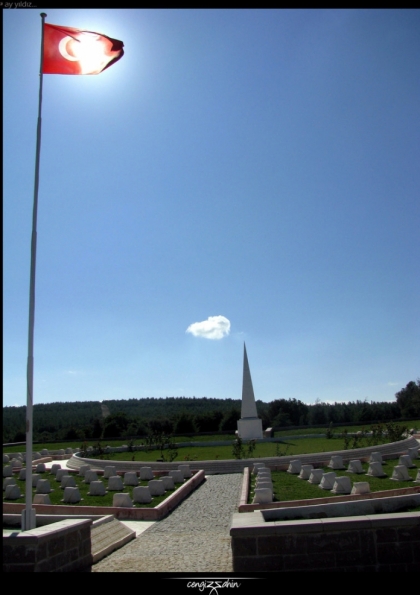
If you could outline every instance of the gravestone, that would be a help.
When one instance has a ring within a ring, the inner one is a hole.
[[[55,476],[58,470],[61,469],[61,465],[59,464],[54,464],[51,466],[50,473],[53,474]]]
[[[301,461],[298,459],[294,460],[291,460],[288,467],[287,472],[293,474],[299,474],[301,470]]]
[[[413,481],[416,483],[420,483],[420,470],[419,468],[417,472],[416,479]]]
[[[152,497],[148,486],[137,486],[139,487],[134,487],[133,492],[133,501],[136,503],[149,503],[152,501]]]
[[[348,467],[347,472],[356,474],[360,474],[364,472],[363,471],[362,464],[360,460],[351,460],[349,463]]]
[[[36,473],[44,473],[46,472],[46,468],[45,463],[38,463],[36,466]]]
[[[88,495],[93,496],[104,496],[106,493],[105,486],[103,482],[99,480],[91,481],[89,490]]]
[[[165,489],[164,484],[162,480],[151,480],[148,482],[148,486],[150,491],[151,496],[159,496],[164,494],[165,493]]]
[[[253,474],[257,474],[259,469],[266,469],[266,467],[264,463],[254,463],[252,471]]]
[[[70,475],[63,475],[61,479],[61,488],[64,489],[67,487],[76,487],[76,482],[74,477]]]
[[[321,481],[324,474],[324,473],[323,469],[313,469],[308,480],[309,483],[314,484],[320,484]]]
[[[36,487],[38,482],[41,478],[39,474],[32,474],[32,487]]]
[[[17,485],[14,477],[8,477],[4,479],[3,486],[3,491],[5,491],[7,486],[10,485]]]
[[[334,472],[326,472],[328,473],[323,473],[319,486],[319,488],[326,490],[331,490],[333,489],[336,478],[336,473]]]
[[[372,453],[371,453],[369,461],[370,463],[377,462],[381,463],[382,465],[382,454],[379,452],[374,452]]]
[[[350,494],[352,488],[350,478],[346,476],[345,476],[336,477],[332,490],[332,493],[339,494]]]
[[[358,494],[356,495],[366,494],[370,493],[370,484],[367,482],[355,482],[351,491],[351,494]]]
[[[33,503],[36,504],[51,505],[51,501],[50,498],[48,494],[44,494],[36,493],[33,498]]]
[[[386,477],[386,473],[384,472],[382,468],[382,464],[379,462],[370,462],[368,470],[367,475],[377,477]]]
[[[52,491],[49,480],[45,479],[40,479],[37,483],[36,490],[36,494],[48,494]]]
[[[80,502],[82,500],[80,492],[78,487],[73,487],[69,486],[64,489],[63,499],[62,502],[71,504]]]
[[[49,456],[49,450],[47,449],[42,449],[40,452],[42,456]]]
[[[414,447],[416,448],[409,448],[408,450],[408,454],[411,458],[413,460],[418,458],[419,456],[419,448],[417,447],[418,448]]]
[[[5,496],[4,496],[6,500],[16,500],[22,497],[19,486],[16,484],[12,484],[7,486],[5,492]]]
[[[392,480],[401,481],[411,481],[412,479],[408,473],[408,470],[406,465],[402,464],[403,465],[399,465],[395,466],[391,477]]]
[[[11,465],[7,465],[3,467],[3,477],[12,477],[13,475],[13,469]]]
[[[179,470],[172,470],[168,472],[169,477],[170,476],[173,477],[175,483],[182,483],[184,482],[183,473]]]
[[[123,482],[121,477],[119,476],[111,476],[108,480],[108,491],[116,491],[123,490],[124,488]]]
[[[313,469],[313,465],[311,464],[304,464],[303,466],[302,464],[301,470],[298,476],[298,478],[305,480],[308,480]]]
[[[26,481],[26,475],[27,469],[25,468],[21,468],[19,472],[19,480],[22,481]]]
[[[162,476],[161,479],[163,482],[166,491],[167,490],[174,490],[175,488],[174,480],[173,477],[168,475],[169,476]]]
[[[262,488],[260,489],[256,489],[254,493],[253,502],[253,504],[264,504],[271,503],[273,500],[272,491],[268,488]]]
[[[56,471],[55,477],[58,482],[61,482],[63,476],[69,475],[69,471],[67,469],[63,469],[61,468]]]
[[[404,465],[408,468],[414,468],[416,467],[415,463],[414,465],[411,458],[408,454],[406,455],[401,455],[399,458],[399,465]]]
[[[128,493],[115,493],[113,497],[113,507],[122,507],[129,508],[133,507],[133,503]]]
[[[115,466],[105,466],[104,471],[104,475],[102,476],[106,479],[111,478],[109,477],[115,476],[117,475],[117,471]]]
[[[330,462],[328,465],[329,468],[336,470],[340,470],[345,469],[343,462],[342,456],[338,455],[333,455],[330,460]]]
[[[141,467],[140,470],[140,480],[146,481],[154,479],[154,475],[151,467]]]
[[[84,477],[87,471],[90,470],[90,465],[88,465],[84,464],[86,465],[81,465],[81,467],[79,469],[79,475]]]
[[[138,479],[137,474],[138,473],[129,471],[124,474],[124,485],[129,486],[138,486]]]
[[[98,476],[96,472],[90,469],[86,471],[84,477],[84,483],[89,484],[93,481],[97,481],[98,480]]]
[[[9,455],[5,454],[3,454],[3,464],[5,464],[9,463]]]
[[[178,466],[178,469],[183,472],[183,475],[184,479],[188,479],[192,477],[192,474],[189,465],[186,464],[182,464]]]

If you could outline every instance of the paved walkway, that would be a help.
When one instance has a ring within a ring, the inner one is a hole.
[[[231,538],[229,534],[232,515],[237,510],[243,477],[242,473],[207,476],[205,481],[165,519],[152,524],[134,540],[122,548],[116,551],[93,566],[91,572],[232,572]]]

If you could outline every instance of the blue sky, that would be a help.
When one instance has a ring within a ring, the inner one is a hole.
[[[176,396],[241,399],[243,344],[245,340],[256,399],[296,398],[305,401],[393,400],[396,391],[420,376],[419,268],[420,174],[420,10],[153,10],[52,10],[47,10],[46,22],[99,32],[124,41],[125,56],[98,76],[44,75],[36,289],[34,403]],[[4,62],[3,351],[4,405],[25,405],[30,256],[41,24],[39,9],[3,11]]]

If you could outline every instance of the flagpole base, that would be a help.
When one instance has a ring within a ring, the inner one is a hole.
[[[36,527],[36,513],[35,509],[31,508],[33,509],[24,509],[21,514],[21,527],[22,531],[26,531],[37,528]]]

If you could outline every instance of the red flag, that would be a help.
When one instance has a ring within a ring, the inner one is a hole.
[[[123,42],[108,37],[98,33],[44,23],[43,74],[98,74],[121,58],[124,54],[123,47]]]

